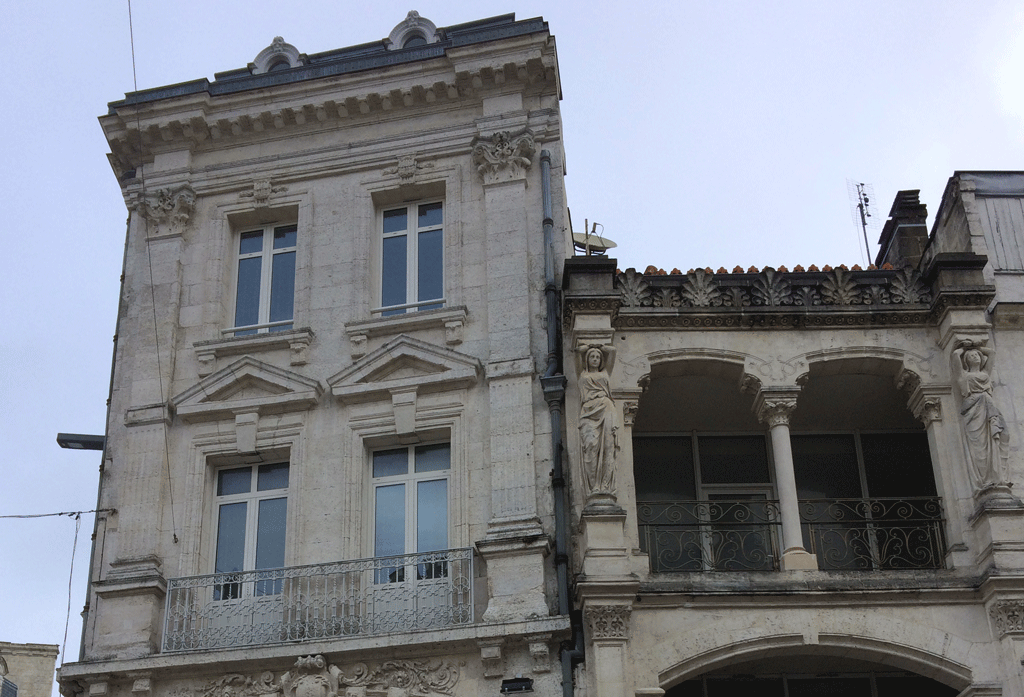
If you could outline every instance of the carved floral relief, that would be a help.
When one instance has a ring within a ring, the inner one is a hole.
[[[534,136],[527,128],[518,132],[500,131],[487,138],[477,138],[473,148],[473,161],[478,171],[483,176],[485,185],[508,181],[512,181],[525,178],[526,171],[531,165],[535,150]]]

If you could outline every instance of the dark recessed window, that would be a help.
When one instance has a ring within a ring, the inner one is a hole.
[[[418,34],[414,34],[404,41],[403,48],[407,48],[411,47],[422,46],[427,44],[426,38]]]
[[[268,72],[272,72],[277,71],[288,69],[292,66],[285,60],[281,60],[274,63],[268,68]]]

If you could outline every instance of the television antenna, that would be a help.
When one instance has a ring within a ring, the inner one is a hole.
[[[868,237],[868,228],[874,230],[878,227],[874,213],[874,201],[875,195],[872,185],[847,179],[848,194],[851,202],[851,215],[854,223],[861,229],[867,258],[866,263],[871,264],[871,255]]]
[[[583,233],[575,232],[572,233],[573,244],[575,249],[583,252],[587,256],[604,254],[609,249],[614,248],[618,245],[610,239],[597,235],[596,230],[599,225],[596,221],[591,229],[589,221],[585,219],[585,227]]]

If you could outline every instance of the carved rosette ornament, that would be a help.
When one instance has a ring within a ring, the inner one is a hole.
[[[611,639],[624,640],[628,638],[629,623],[632,610],[631,605],[597,605],[588,607],[586,615],[592,639]]]
[[[533,134],[528,128],[517,132],[501,131],[489,137],[480,137],[475,140],[473,146],[473,163],[483,178],[485,185],[525,179],[526,173],[530,166],[536,149]]]
[[[141,192],[133,207],[147,223],[149,237],[179,234],[188,223],[194,210],[196,196],[191,187],[186,184],[173,189],[164,188],[151,192]]]
[[[1024,634],[1024,599],[997,600],[990,609],[990,615],[996,628],[999,633],[1000,637],[1010,634]]]
[[[455,663],[439,659],[419,661],[401,660],[386,661],[376,665],[358,663],[343,669],[329,663],[322,655],[299,657],[292,668],[275,681],[273,672],[264,672],[258,678],[237,674],[226,675],[208,684],[202,693],[202,697],[268,697],[273,694],[285,697],[436,697],[452,695],[459,678],[459,669]]]

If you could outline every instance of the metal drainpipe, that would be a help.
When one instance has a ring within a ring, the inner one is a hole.
[[[573,697],[573,665],[583,660],[581,624],[577,613],[572,612],[571,589],[568,574],[568,533],[566,513],[566,490],[562,459],[562,417],[566,380],[565,375],[559,372],[557,293],[554,270],[553,224],[550,177],[551,157],[549,150],[542,150],[540,159],[542,184],[544,246],[545,254],[545,287],[547,323],[547,366],[541,381],[551,420],[552,458],[552,478],[555,524],[555,557],[557,580],[559,615],[572,617],[572,639],[561,647],[560,657],[562,670],[562,687],[564,697]]]

